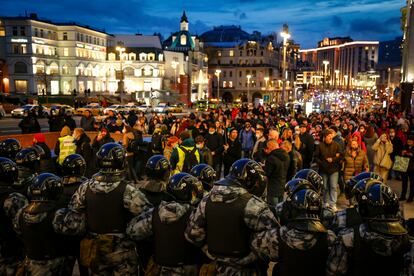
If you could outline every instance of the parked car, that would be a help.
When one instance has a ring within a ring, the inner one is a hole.
[[[0,104],[0,118],[2,118],[6,116],[6,113],[3,107],[4,106]]]
[[[108,107],[103,110],[103,112],[106,116],[110,110],[111,110],[117,113],[125,113],[127,109],[126,108],[125,106],[121,105],[112,105]]]
[[[78,108],[75,113],[77,115],[83,115],[83,113],[87,110],[91,111],[91,112],[93,116],[97,116],[102,114],[102,107],[98,105],[93,105],[89,104],[81,108]]]
[[[157,113],[165,113],[168,109],[169,107],[167,103],[159,103],[155,108],[154,106],[154,111]]]
[[[67,105],[57,104],[56,105],[52,105],[50,108],[50,111],[53,115],[55,112],[55,114],[59,112],[59,110],[64,109],[71,112],[71,114],[74,114],[75,113],[75,109],[71,106]]]
[[[150,105],[144,104],[139,106],[138,105],[137,109],[142,112],[147,113],[151,112],[152,110],[152,106]]]
[[[24,105],[13,110],[11,112],[12,117],[22,117],[25,110],[38,114],[39,107],[38,105],[28,104],[26,105]],[[43,111],[43,116],[48,116],[50,111],[47,107],[43,106],[42,105]]]
[[[173,104],[168,107],[169,112],[174,113],[182,113],[183,109],[183,104]]]

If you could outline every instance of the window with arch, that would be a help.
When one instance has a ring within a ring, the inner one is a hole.
[[[148,56],[148,60],[150,61],[154,61],[155,59],[155,54],[153,53],[149,53]]]
[[[129,60],[136,60],[136,54],[134,53],[129,53]]]
[[[81,76],[84,75],[85,68],[83,64],[81,64],[77,66],[76,70],[76,74]]]
[[[124,69],[124,75],[127,76],[134,76],[134,68],[130,67],[128,67]]]
[[[36,63],[36,74],[41,74],[45,73],[45,66],[44,62],[40,61]]]
[[[139,55],[139,59],[140,61],[144,61],[147,60],[147,54],[143,53],[140,53]]]
[[[66,64],[62,66],[62,74],[66,75],[69,74],[69,69],[67,64]]]
[[[27,73],[27,65],[23,62],[16,62],[14,66],[14,73]]]
[[[113,61],[115,61],[116,58],[116,54],[114,53],[109,53],[108,56],[108,60]]]
[[[184,34],[183,33],[180,37],[180,44],[182,45],[186,45],[187,43],[187,36]]]
[[[59,72],[59,68],[57,64],[53,62],[53,63],[50,64],[49,69],[49,74],[58,74]]]

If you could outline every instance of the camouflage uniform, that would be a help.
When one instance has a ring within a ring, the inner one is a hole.
[[[2,205],[0,205],[1,209],[0,208],[1,217],[9,221],[1,221],[1,226],[6,232],[10,231],[8,234],[12,235],[12,237],[8,236],[8,235],[0,237],[0,275],[15,275],[16,271],[18,267],[22,262],[24,258],[23,251],[23,246],[16,236],[13,230],[11,219],[15,217],[18,211],[19,210],[27,205],[28,201],[25,196],[18,193],[11,193],[4,201]],[[9,246],[12,246],[16,254],[4,256],[3,253],[9,253],[8,250],[10,250]],[[5,228],[10,227],[10,230]],[[2,251],[5,250],[6,252]]]
[[[44,275],[48,276],[61,275],[68,275],[67,267],[65,264],[66,260],[64,256],[58,256],[52,259],[44,260],[34,260],[27,257],[24,262],[25,275]],[[25,210],[27,208],[20,208],[16,213],[13,219],[13,225],[15,230],[18,235],[22,234],[22,226],[21,222],[32,224],[32,223],[36,224],[41,222],[48,217],[48,211],[34,214],[26,213]],[[21,199],[11,198],[10,201],[23,200]],[[15,195],[12,196],[15,197]]]
[[[350,254],[354,247],[354,228],[345,228],[340,231],[328,257],[327,268],[327,275],[346,275],[351,264],[352,259]],[[366,224],[361,224],[358,229],[362,239],[373,245],[372,249],[378,254],[384,256],[389,256],[394,253],[396,249],[400,247],[401,243],[401,239],[396,236],[390,236],[382,235],[378,233],[370,231]],[[410,252],[405,255],[407,260],[411,259]],[[411,262],[407,262],[407,266],[409,266]],[[412,274],[403,274],[407,276]],[[407,272],[409,268],[405,268]]]
[[[120,275],[137,275],[138,261],[134,242],[127,238],[124,233],[104,234],[99,234],[93,233],[83,226],[88,225],[86,213],[87,200],[86,196],[89,188],[94,193],[103,193],[108,194],[119,186],[124,181],[122,177],[107,176],[106,181],[100,181],[95,175],[92,179],[85,182],[80,186],[73,196],[69,205],[69,211],[65,210],[61,210],[56,214],[58,215],[54,221],[55,227],[60,232],[68,234],[82,234],[85,230],[94,241],[99,244],[101,238],[109,238],[113,240],[112,247],[110,252],[100,257],[96,264],[91,267],[93,274],[98,275],[109,275],[113,274]],[[151,207],[144,194],[129,184],[126,185],[123,195],[123,207],[133,215],[138,215],[147,210]]]
[[[247,256],[240,258],[234,258],[228,257],[224,258],[218,257],[214,257],[209,253],[206,239],[207,235],[206,230],[206,215],[205,213],[207,201],[209,197],[214,202],[222,202],[229,203],[247,192],[244,188],[233,186],[223,186],[215,185],[208,196],[203,198],[195,212],[190,216],[190,220],[185,234],[187,239],[191,242],[203,248],[208,257],[216,261],[216,268],[218,275],[246,275],[259,274],[261,270],[251,265],[259,261],[257,254],[252,250]],[[251,245],[251,249],[258,249],[253,246],[258,243],[256,235],[262,231],[270,230],[279,226],[275,217],[264,201],[254,196],[252,196],[248,201],[244,210],[244,221],[247,227],[251,230],[253,238]]]
[[[146,212],[132,219],[127,228],[126,233],[134,240],[138,241],[146,239],[153,236],[153,213],[154,209],[152,208]],[[158,213],[160,218],[162,222],[170,223],[174,222],[178,220],[189,211],[192,207],[188,204],[182,204],[175,202],[168,202],[162,201],[158,208]],[[186,266],[169,267],[163,266],[159,267],[160,271],[160,275],[198,275],[198,269],[197,265],[188,265]]]

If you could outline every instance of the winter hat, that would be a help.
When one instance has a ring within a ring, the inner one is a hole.
[[[35,139],[37,143],[44,143],[46,139],[45,138],[44,134],[40,133],[38,133],[34,135],[34,139]]]

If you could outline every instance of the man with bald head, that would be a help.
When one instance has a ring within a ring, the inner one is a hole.
[[[288,153],[283,149],[279,147],[277,140],[273,139],[269,139],[266,146],[266,152],[268,156],[266,160],[264,169],[268,180],[267,185],[267,200],[268,204],[275,205],[283,201],[284,187],[285,184],[290,161]]]

